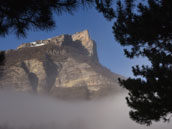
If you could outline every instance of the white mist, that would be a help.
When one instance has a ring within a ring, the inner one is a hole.
[[[16,92],[8,91],[0,91],[0,126],[6,124],[11,127],[16,128],[25,128],[29,129],[30,126],[33,129],[43,128],[50,129],[172,129],[172,123],[155,123],[150,127],[145,126],[137,124],[130,119],[128,113],[129,109],[125,103],[125,99],[126,93],[120,93],[110,97],[103,99],[99,100],[87,101],[74,101],[68,102],[55,99],[45,96],[39,96],[27,93]]]

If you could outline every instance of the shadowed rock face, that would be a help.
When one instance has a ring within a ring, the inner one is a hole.
[[[52,38],[46,40],[42,40],[23,44],[19,46],[16,50],[10,50],[5,52],[5,66],[3,66],[3,73],[0,82],[0,88],[10,88],[14,89],[18,91],[25,91],[34,92],[40,94],[46,94],[55,96],[59,98],[69,98],[88,99],[102,96],[107,95],[112,91],[117,91],[121,90],[118,83],[117,78],[120,76],[111,72],[106,68],[101,65],[98,61],[97,53],[96,49],[96,45],[94,41],[90,39],[89,35],[87,30],[71,35],[63,35]]]

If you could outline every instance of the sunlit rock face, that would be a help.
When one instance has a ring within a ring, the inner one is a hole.
[[[0,79],[0,87],[13,89],[19,91],[26,91],[33,92],[39,94],[45,94],[55,96],[59,98],[68,98],[89,99],[107,95],[111,93],[118,92],[120,88],[117,80],[120,76],[111,72],[106,68],[101,65],[98,60],[95,41],[91,40],[87,30],[71,35],[63,35],[47,39],[48,40],[42,40],[29,43],[25,43],[21,45],[15,50],[10,50],[6,51],[5,55],[6,59],[5,62],[5,66],[3,66],[2,76]]]

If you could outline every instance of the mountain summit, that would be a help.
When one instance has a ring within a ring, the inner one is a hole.
[[[106,68],[101,65],[98,60],[95,41],[91,40],[88,31],[84,29],[84,31],[76,33],[72,35],[67,34],[47,39],[48,40],[41,40],[29,43],[25,43],[21,45],[15,50],[9,50],[5,52],[5,65],[3,66],[2,77],[0,77],[0,88],[8,88],[13,89],[19,91],[23,91],[34,92],[40,94],[46,94],[58,97],[59,98],[70,98],[89,99],[109,94],[112,91],[119,91],[120,89],[117,79],[120,76],[111,72]]]
[[[80,49],[85,51],[86,52],[88,56],[93,57],[97,60],[98,60],[97,58],[96,45],[94,41],[90,39],[90,37],[88,31],[89,30],[83,30],[85,31],[74,33],[76,34],[70,35],[66,34],[59,36],[55,36],[57,37],[50,38],[46,40],[41,40],[29,43],[25,43],[19,46],[17,49],[33,47],[37,47],[42,46],[49,44],[53,44],[58,46],[61,47],[65,45],[70,45],[68,46],[75,47],[80,48]]]

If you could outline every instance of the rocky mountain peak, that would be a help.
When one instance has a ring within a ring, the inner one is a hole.
[[[92,40],[91,39],[89,35],[88,30],[83,30],[85,31],[78,32],[72,35],[65,34],[63,35],[58,36],[51,38],[49,38],[45,40],[40,40],[28,43],[25,43],[19,46],[17,49],[19,49],[31,47],[40,47],[46,45],[51,44],[58,45],[56,46],[61,47],[65,45],[81,48],[79,47],[82,47],[87,51],[88,55],[88,56],[92,56],[97,60],[98,60],[97,58],[96,45],[94,41]]]
[[[122,90],[119,88],[118,79],[119,75],[113,73],[98,62],[96,47],[95,41],[91,40],[87,29],[83,31],[76,33],[72,35],[65,34],[44,40],[41,40],[29,43],[25,43],[21,45],[15,50],[5,51],[5,65],[0,67],[2,69],[0,79],[0,88],[10,88],[14,89],[18,91],[24,91],[33,92],[39,94],[45,93],[60,98],[70,98],[89,99],[109,94],[109,92]]]
[[[75,41],[76,40],[80,40],[84,42],[89,42],[91,40],[89,34],[88,30],[84,30],[80,32],[78,32],[72,35],[72,39]]]
[[[82,46],[88,50],[90,56],[95,54],[96,53],[95,50],[96,52],[95,44],[93,40],[91,40],[89,35],[88,30],[84,30],[84,31],[76,33],[72,35],[72,40],[75,41],[81,41]]]

